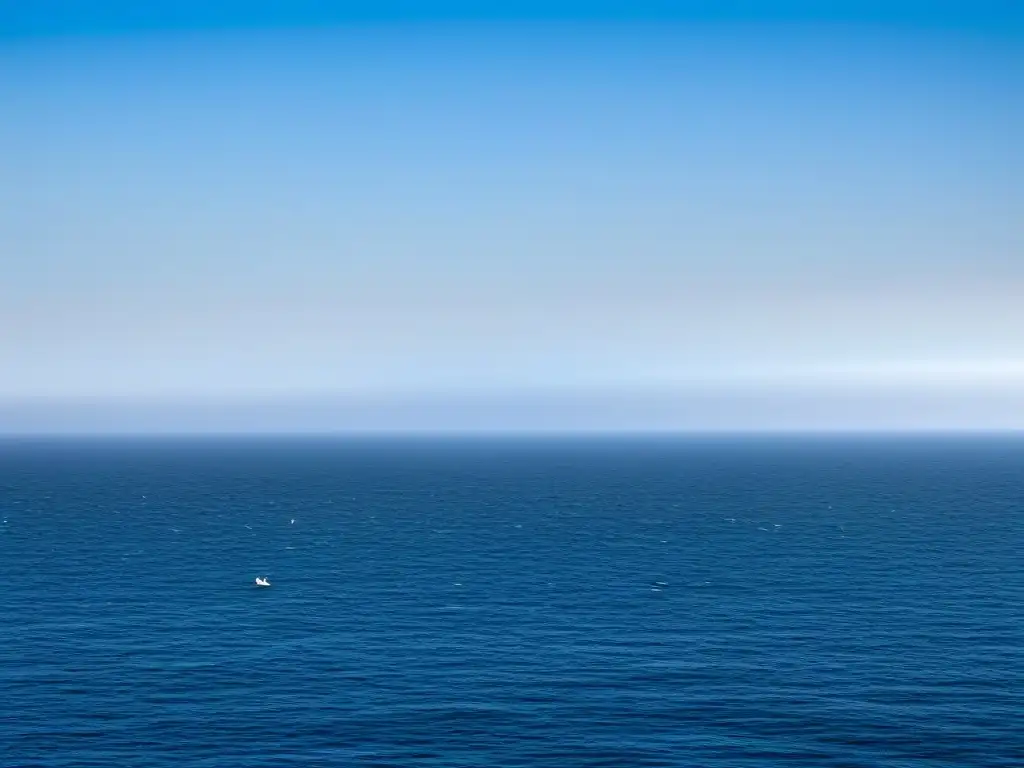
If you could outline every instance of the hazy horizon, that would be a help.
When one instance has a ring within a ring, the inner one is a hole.
[[[562,4],[549,14],[526,3],[486,19],[442,2],[375,17],[357,4],[320,18],[311,10],[156,4],[135,21],[97,2],[63,16],[8,12],[0,18],[0,96],[9,107],[0,135],[12,152],[0,185],[0,252],[8,255],[0,295],[0,433],[151,432],[978,430],[1024,430],[1024,27],[1008,4],[878,5],[838,3],[832,14],[765,0],[744,15],[710,14],[692,2],[639,21],[623,8],[591,13]]]

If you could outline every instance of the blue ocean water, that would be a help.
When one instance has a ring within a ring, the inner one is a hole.
[[[722,766],[963,767],[1024,766],[1024,440],[1005,438],[793,438],[674,439],[8,440],[0,444],[0,639],[0,766],[20,767],[493,766]],[[256,575],[269,576],[272,589],[254,588]]]

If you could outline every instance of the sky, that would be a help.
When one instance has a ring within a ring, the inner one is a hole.
[[[1024,408],[1024,14],[1016,2],[739,2],[365,3],[0,1],[0,140],[6,148],[0,191],[0,432],[157,431],[1023,429]]]

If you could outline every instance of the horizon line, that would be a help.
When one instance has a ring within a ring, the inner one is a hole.
[[[254,430],[250,431],[146,430],[77,431],[65,430],[14,432],[0,431],[0,440],[64,439],[179,438],[222,439],[279,439],[423,438],[456,438],[499,437],[515,438],[640,437],[663,438],[778,437],[843,437],[882,436],[889,437],[944,436],[975,436],[1024,437],[1024,427],[920,427],[811,428],[803,427],[783,428],[775,427],[736,429],[730,428],[609,429],[605,428],[559,429],[434,429],[386,428],[355,430]]]

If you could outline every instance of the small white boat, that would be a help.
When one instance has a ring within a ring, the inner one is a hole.
[[[271,585],[268,579],[260,577],[255,578],[255,586],[262,587],[270,587]]]

